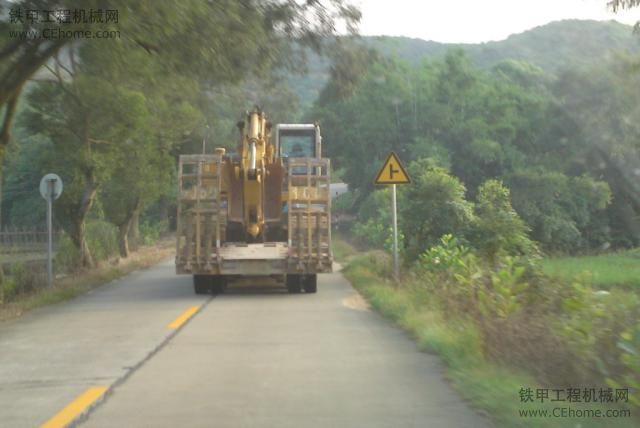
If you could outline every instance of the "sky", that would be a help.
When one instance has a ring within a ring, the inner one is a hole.
[[[475,43],[505,39],[509,36],[556,20],[571,19],[615,20],[631,25],[640,20],[640,7],[615,14],[606,8],[607,0],[352,0],[355,5],[359,6],[363,14],[359,31],[363,35],[384,35],[403,36],[452,43]]]

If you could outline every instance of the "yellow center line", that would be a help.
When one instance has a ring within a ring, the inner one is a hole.
[[[176,329],[180,327],[196,313],[197,313],[201,306],[202,305],[196,305],[190,307],[186,310],[179,316],[166,326],[171,329]]]
[[[108,388],[104,386],[96,386],[88,389],[83,393],[77,397],[63,409],[43,424],[40,428],[61,428],[65,427],[69,424],[107,391]]]

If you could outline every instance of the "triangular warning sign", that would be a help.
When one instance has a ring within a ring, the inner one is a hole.
[[[379,172],[375,180],[375,184],[407,184],[411,182],[409,177],[401,163],[398,157],[394,152],[390,152],[383,166]]]

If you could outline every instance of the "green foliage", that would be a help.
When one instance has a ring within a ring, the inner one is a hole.
[[[352,211],[354,207],[355,197],[354,192],[348,192],[343,193],[332,199],[331,204],[332,213],[347,213]]]
[[[488,180],[480,186],[476,206],[475,243],[477,248],[486,253],[489,259],[493,260],[501,253],[508,254],[533,255],[535,246],[528,237],[528,229],[526,225],[511,206],[509,189],[504,186],[499,180]]]
[[[30,293],[46,285],[46,273],[43,266],[38,266],[32,263],[18,262],[11,265],[7,275],[0,273],[0,304],[13,301],[21,295]]]
[[[413,260],[417,259],[419,255],[434,244],[445,234],[453,234],[461,239],[465,238],[468,234],[474,221],[473,206],[465,198],[465,186],[455,177],[442,168],[430,166],[428,161],[422,160],[410,164],[409,173],[413,181],[412,185],[402,189],[399,207],[401,221],[400,226],[406,238],[405,247],[408,259]]]
[[[116,227],[112,224],[103,220],[90,220],[87,224],[87,236],[88,242],[93,251],[94,256],[97,261],[104,261],[118,254],[118,236]]]
[[[524,298],[524,294],[529,285],[524,279],[525,267],[518,264],[514,258],[510,257],[505,257],[500,262],[500,267],[490,274],[490,280],[486,288],[479,287],[478,298],[479,308],[481,313],[487,318],[492,319],[496,317],[499,319],[506,319],[518,312],[522,307]]]
[[[11,278],[15,281],[16,287],[20,289],[24,293],[30,292],[38,286],[38,278],[36,273],[34,269],[29,266],[26,263],[20,262],[13,265],[11,269]]]
[[[333,142],[326,150],[339,164],[350,187],[364,195],[372,190],[371,181],[381,163],[380,157],[390,150],[396,151],[405,162],[421,162],[410,188],[418,187],[421,174],[430,167],[443,166],[465,186],[465,197],[476,201],[481,184],[489,180],[499,180],[509,189],[513,207],[503,211],[502,217],[512,216],[508,226],[515,237],[521,217],[534,240],[546,251],[585,252],[600,248],[630,246],[640,242],[640,230],[635,219],[640,211],[639,187],[635,178],[640,128],[631,118],[638,113],[640,100],[631,89],[640,84],[637,74],[630,73],[634,61],[623,56],[614,57],[588,69],[572,68],[555,76],[521,59],[502,61],[489,71],[474,66],[470,56],[459,50],[450,50],[443,58],[409,66],[398,61],[376,58],[347,96],[317,100],[311,115],[321,121],[326,141]],[[443,234],[453,231],[460,239],[469,240],[468,232],[449,227],[432,234],[431,240],[416,246],[416,224],[405,223],[409,258],[414,258]],[[489,255],[502,247],[531,247],[523,234],[519,244],[507,237],[509,231],[503,229],[495,239],[484,235]],[[483,222],[481,234],[490,235],[498,225]],[[562,33],[561,27],[578,27],[579,23],[567,23],[549,26]],[[408,198],[410,206],[416,200],[425,199],[417,191]],[[410,220],[419,221],[420,216],[412,215]]]
[[[418,259],[417,264],[420,269],[432,272],[451,270],[456,270],[464,264],[463,258],[469,254],[469,248],[459,244],[456,238],[450,234],[445,234],[440,239],[440,244],[433,246],[420,255]]]
[[[607,184],[593,179],[587,176],[569,177],[559,172],[533,171],[516,171],[508,179],[510,186],[514,207],[530,227],[532,237],[549,249],[568,251],[583,250],[608,244],[610,238],[608,220],[602,216],[611,198],[611,193]]]
[[[90,219],[87,223],[86,229],[87,240],[90,247],[97,262],[105,261],[118,254],[118,232],[116,227],[112,224],[106,221],[98,219]],[[59,239],[56,246],[55,265],[57,271],[66,272],[72,272],[77,269],[80,255],[79,251],[68,235],[64,232]]]
[[[163,223],[147,221],[143,221],[140,225],[140,235],[143,245],[153,245],[157,243],[161,236],[167,229],[167,224]]]
[[[549,280],[540,273],[537,259],[530,256],[501,256],[492,261],[477,257],[472,251],[461,245],[451,236],[444,236],[439,243],[423,253],[416,264],[414,288],[416,304],[423,304],[442,312],[444,318],[451,321],[462,320],[475,324],[479,330],[485,351],[490,358],[506,363],[522,366],[543,378],[563,382],[575,382],[581,384],[595,379],[618,378],[629,372],[623,361],[621,349],[618,345],[619,337],[640,319],[640,299],[636,294],[617,289],[608,292],[600,291],[596,292],[588,285],[587,277],[579,277],[568,283]],[[531,340],[541,341],[537,350],[527,350],[526,343]],[[544,353],[552,346],[557,354],[552,359]]]
[[[616,379],[608,379],[608,384],[614,388],[630,388],[634,393],[630,393],[629,400],[632,406],[640,409],[640,399],[635,392],[640,391],[640,322],[636,322],[635,326],[631,327],[623,332],[617,345],[622,352],[621,358],[621,362],[626,369],[626,373]]]
[[[356,223],[353,227],[353,234],[364,242],[377,248],[384,248],[387,252],[392,252],[393,240],[393,233],[391,209],[391,193],[389,188],[372,192],[362,204],[358,213],[358,218],[363,220]],[[400,252],[403,248],[404,235],[400,229],[398,239]]]
[[[79,256],[79,252],[73,243],[70,237],[66,233],[62,233],[59,238],[55,246],[55,253],[54,264],[56,272],[72,272],[77,268]]]
[[[590,376],[609,377],[615,377],[625,372],[624,360],[620,360],[625,350],[618,345],[619,338],[635,324],[640,316],[640,299],[637,295],[619,290],[594,292],[590,286],[585,284],[585,278],[578,277],[568,286],[559,292],[561,300],[561,313],[557,320],[558,326],[558,333],[564,337],[568,346],[579,356],[585,368],[585,382]]]
[[[5,275],[1,266],[0,267],[0,304],[12,301],[18,294],[19,288],[16,281],[12,277]]]
[[[530,338],[522,337],[519,342],[488,342],[487,326],[467,314],[451,314],[457,306],[440,306],[433,289],[429,289],[428,298],[424,299],[425,275],[393,287],[376,271],[378,260],[365,255],[353,259],[344,270],[346,276],[358,291],[363,294],[375,309],[395,322],[415,337],[420,348],[437,354],[447,366],[447,376],[462,394],[476,406],[487,411],[496,422],[497,426],[512,427],[558,427],[558,421],[550,418],[526,419],[519,417],[518,410],[528,407],[515,398],[518,390],[524,387],[539,388],[551,388],[557,380],[559,388],[564,385],[557,375],[550,380],[540,380],[541,372],[553,370],[553,365],[547,362],[553,359],[553,354],[562,354],[565,340],[557,342],[557,346],[551,353],[537,337],[534,344],[529,343]],[[512,347],[524,348],[525,361],[535,357],[528,350],[542,347],[541,352],[544,357],[533,367],[518,365],[508,358],[518,351]],[[519,271],[514,267],[519,263],[514,260],[512,264],[507,263],[503,267],[507,279],[501,283],[522,284],[522,275],[516,280]],[[593,428],[601,426],[601,420],[577,419],[562,419],[562,423]],[[509,336],[514,322],[499,318],[497,336]],[[585,373],[581,358],[573,355],[565,363],[571,366],[576,365]],[[607,407],[591,403],[582,406],[578,403],[573,403],[574,408],[594,410],[594,407],[605,411]],[[544,408],[550,412],[558,404],[550,401],[541,404],[535,402],[535,408]],[[528,313],[527,323],[532,323],[550,313]],[[617,378],[619,383],[611,383],[612,387],[627,387],[635,383]],[[635,421],[622,420],[620,426],[634,426]],[[490,356],[496,353],[503,355],[504,359],[496,361]],[[584,384],[592,385],[595,378],[591,376]],[[569,384],[579,384],[575,378],[568,380]],[[533,292],[531,287],[523,291],[525,295]],[[630,359],[630,363],[637,364],[637,359]],[[507,367],[505,361],[512,366]]]

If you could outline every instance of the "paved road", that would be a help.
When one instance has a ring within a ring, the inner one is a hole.
[[[365,307],[341,274],[321,275],[316,295],[289,295],[274,287],[240,287],[216,298],[193,296],[188,277],[174,277],[171,264],[167,263],[105,286],[74,301],[37,311],[13,322],[0,325],[0,427],[30,427],[45,422],[90,387],[101,386],[110,388],[80,425],[84,427],[416,427],[488,427],[490,422],[470,409],[442,378],[442,367],[436,357],[419,352],[408,336]],[[199,312],[177,330],[167,327],[172,320],[192,306],[201,304]]]

